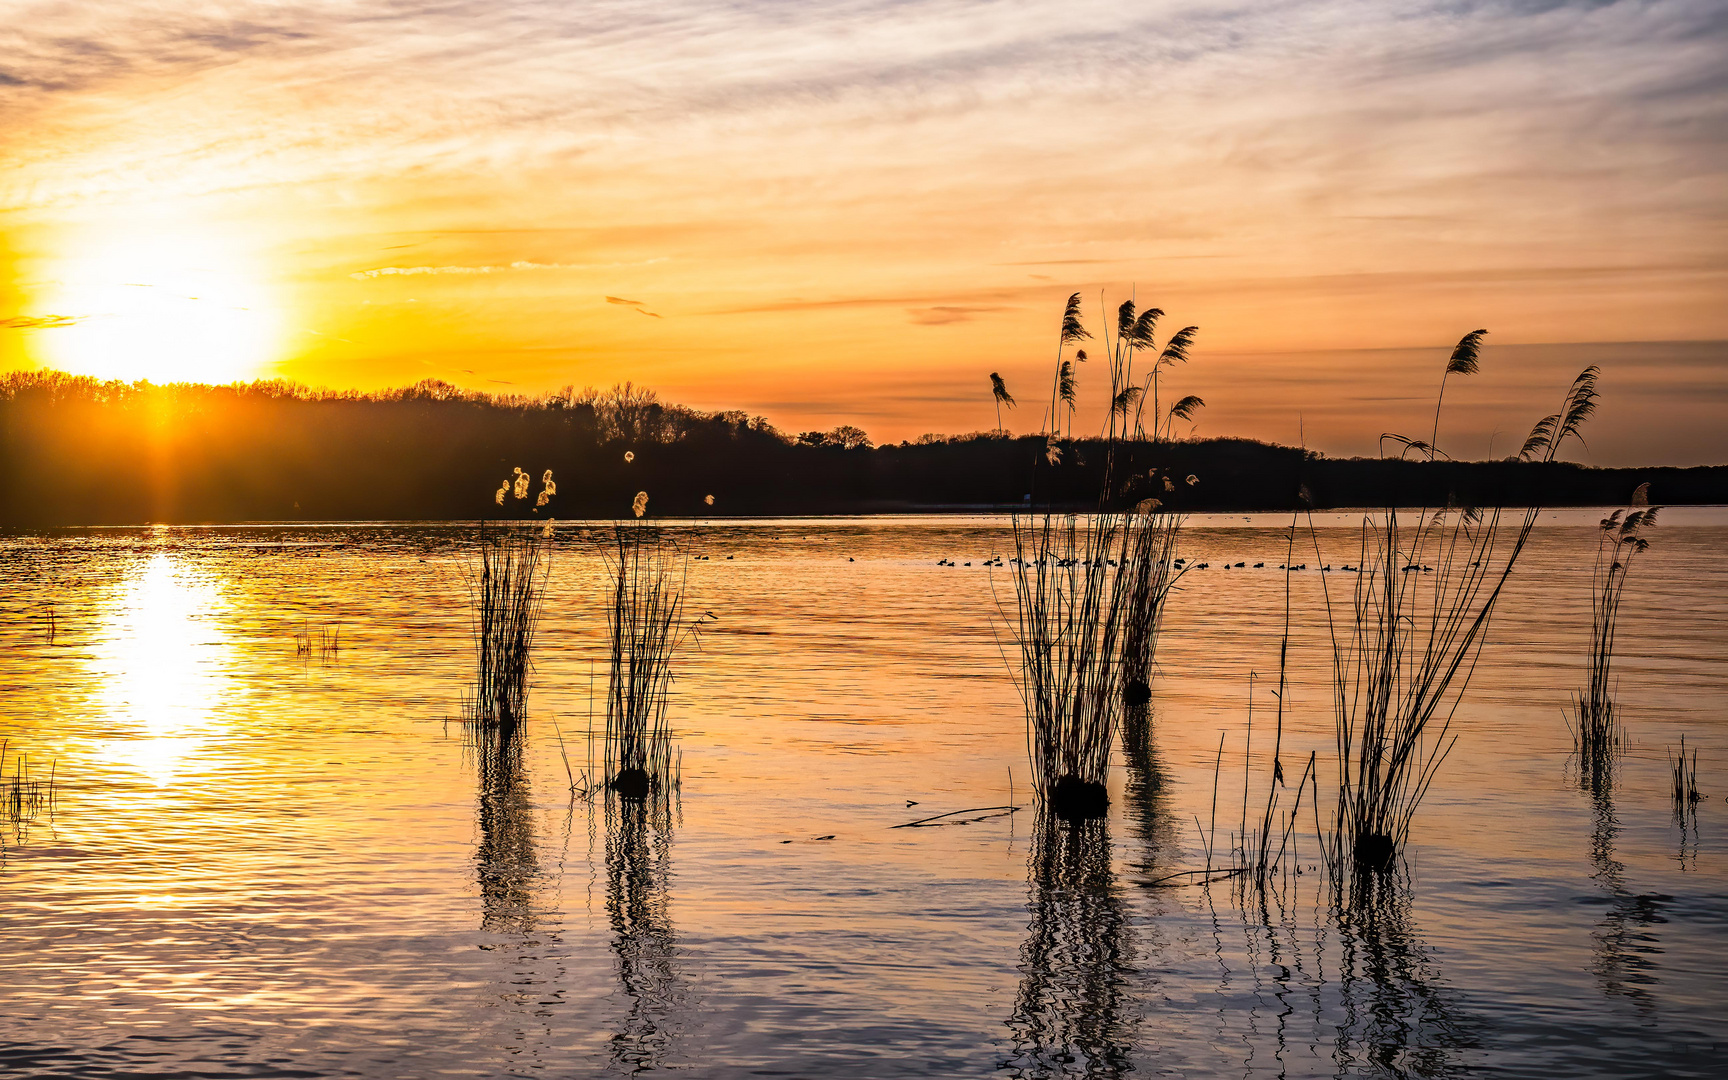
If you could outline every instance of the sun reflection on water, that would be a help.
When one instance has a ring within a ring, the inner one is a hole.
[[[132,767],[159,786],[167,785],[219,730],[218,707],[230,679],[226,671],[234,648],[218,617],[227,605],[218,584],[194,575],[167,553],[158,552],[121,586],[104,614],[94,647],[91,666],[98,711],[112,735],[98,743],[97,751],[105,760]]]

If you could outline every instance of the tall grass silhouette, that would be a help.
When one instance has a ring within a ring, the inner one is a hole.
[[[470,596],[475,642],[475,684],[467,718],[474,722],[512,727],[526,718],[531,649],[542,610],[549,569],[547,544],[551,534],[549,520],[537,533],[522,525],[489,529],[484,521],[479,525],[477,553],[465,569]],[[533,476],[518,466],[493,494],[495,505],[505,506],[507,499],[527,500]],[[535,510],[547,505],[556,491],[552,470],[545,470]],[[323,645],[332,644],[326,635]]]
[[[467,572],[473,619],[475,650],[475,683],[467,717],[475,722],[514,725],[526,718],[531,649],[541,613],[549,566],[543,537],[523,531],[481,531],[476,555]]]
[[[1617,687],[1612,670],[1619,615],[1625,587],[1633,562],[1650,546],[1645,531],[1655,527],[1660,508],[1648,506],[1648,483],[1636,488],[1629,508],[1617,510],[1600,521],[1591,584],[1592,623],[1584,689],[1574,694],[1572,728],[1581,784],[1592,791],[1611,783],[1615,762],[1625,743],[1624,730],[1618,718],[1615,698]]]
[[[673,754],[667,712],[675,652],[709,614],[688,621],[684,615],[684,588],[687,570],[686,557],[660,529],[643,521],[649,497],[639,492],[632,505],[637,521],[616,525],[608,560],[612,574],[612,589],[607,615],[609,634],[609,672],[606,707],[605,770],[607,785],[625,799],[640,800],[655,794],[664,799],[680,782],[680,770]]]
[[[1326,576],[1322,575],[1331,641],[1332,691],[1339,772],[1336,809],[1326,851],[1331,880],[1339,887],[1391,869],[1408,840],[1411,821],[1453,744],[1449,726],[1478,661],[1492,616],[1539,516],[1535,504],[1509,520],[1499,506],[1485,510],[1451,506],[1404,515],[1391,508],[1363,517],[1359,531],[1358,572],[1347,608],[1351,620],[1340,630]],[[1595,408],[1597,369],[1589,366],[1571,383],[1557,411],[1536,423],[1520,452],[1523,459],[1551,463],[1566,440],[1576,437]],[[1474,373],[1482,330],[1466,335],[1451,354],[1443,378]],[[1444,456],[1432,443],[1387,433],[1382,442],[1399,446],[1399,456],[1417,455],[1431,463]],[[1309,516],[1310,533],[1319,557],[1319,539]]]
[[[1065,818],[1101,817],[1107,805],[1106,774],[1113,737],[1123,707],[1116,639],[1124,606],[1120,593],[1125,579],[1109,570],[1123,530],[1120,515],[1100,513],[1083,521],[1072,515],[1013,520],[1019,655],[1018,680],[1025,705],[1034,786],[1044,803]]]
[[[57,764],[51,762],[48,774],[44,777],[31,770],[27,757],[21,754],[13,756],[10,776],[7,772],[9,742],[0,739],[0,822],[14,829],[34,822],[40,815],[52,813],[57,801]]]
[[[1140,706],[1149,703],[1158,637],[1169,593],[1183,572],[1175,564],[1181,517],[1160,511],[1157,499],[1151,499],[1128,515],[1124,553],[1118,572],[1126,579],[1121,651],[1123,698],[1128,706]]]
[[[1134,369],[1140,352],[1154,348],[1159,308],[1139,310],[1131,299],[1118,306],[1114,336],[1106,329],[1103,343],[1109,398],[1103,426],[1104,478],[1095,513],[1086,516],[1031,510],[1013,519],[1017,679],[1025,707],[1034,786],[1044,807],[1073,820],[1103,815],[1108,806],[1106,772],[1126,693],[1132,705],[1146,704],[1164,601],[1176,576],[1175,555],[1180,518],[1163,511],[1160,500],[1150,495],[1155,475],[1116,475],[1119,447],[1147,439],[1142,423],[1145,389],[1155,387],[1159,369],[1184,361],[1195,330],[1188,327],[1170,340],[1141,385]],[[1065,358],[1067,348],[1091,338],[1081,319],[1078,292],[1065,303],[1045,426],[1043,467],[1061,468],[1065,455],[1059,431],[1065,414],[1071,426],[1076,397],[1075,363],[1087,362],[1083,349]]]
[[[1697,805],[1701,802],[1703,797],[1698,785],[1697,748],[1693,748],[1689,759],[1684,734],[1677,753],[1670,748],[1669,755],[1673,809],[1676,821],[1684,825],[1695,818]]]

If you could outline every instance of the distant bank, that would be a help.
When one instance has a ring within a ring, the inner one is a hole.
[[[855,428],[788,435],[742,412],[698,413],[627,386],[529,399],[471,394],[436,382],[378,394],[312,392],[280,382],[221,387],[103,383],[50,372],[0,377],[0,525],[15,528],[153,522],[625,517],[637,492],[648,492],[651,517],[999,510],[1027,504],[1094,509],[1108,468],[1118,502],[1154,496],[1183,511],[1242,511],[1365,506],[1616,505],[1647,481],[1653,504],[1728,503],[1728,466],[1599,469],[1567,464],[1339,459],[1242,438],[1136,443],[1110,462],[1096,442],[975,434],[876,447]],[[545,507],[533,507],[545,470],[552,470],[558,492]],[[525,499],[515,498],[517,468],[535,478]]]

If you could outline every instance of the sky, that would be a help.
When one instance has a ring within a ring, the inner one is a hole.
[[[476,390],[529,393],[631,380],[689,406],[759,412],[788,432],[854,423],[880,441],[995,427],[990,371],[1022,399],[1005,426],[1035,431],[1048,389],[1063,301],[1080,291],[1093,331],[1123,298],[1166,311],[1158,337],[1197,324],[1198,344],[1168,385],[1207,400],[1190,432],[1300,442],[1333,454],[1372,453],[1381,431],[1422,428],[1451,345],[1470,329],[1488,328],[1481,375],[1448,384],[1444,445],[1458,457],[1508,453],[1586,362],[1603,366],[1603,408],[1577,458],[1601,465],[1728,462],[1728,10],[1717,0],[1635,2],[1260,0],[1254,3],[898,0],[583,3],[437,0],[169,3],[0,0],[0,370],[48,367],[121,379],[269,379],[364,390],[438,379]],[[1081,368],[1082,425],[1101,412],[1103,373]]]

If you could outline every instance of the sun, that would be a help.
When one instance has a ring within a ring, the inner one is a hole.
[[[48,365],[77,374],[132,381],[222,383],[256,377],[278,356],[282,344],[276,303],[256,271],[256,260],[216,231],[179,227],[142,232],[109,231],[72,241],[50,268],[43,309],[75,321],[37,335]]]

